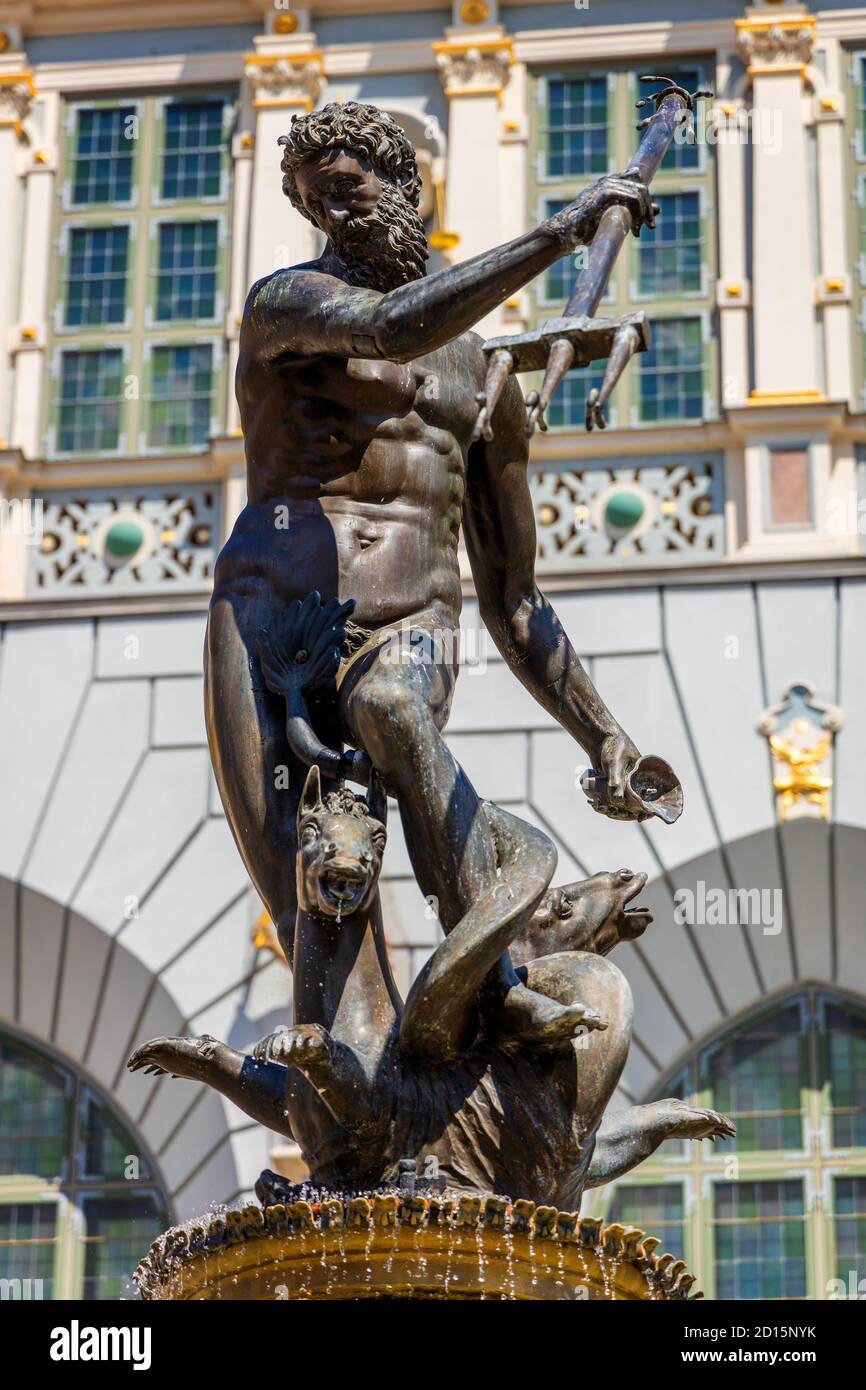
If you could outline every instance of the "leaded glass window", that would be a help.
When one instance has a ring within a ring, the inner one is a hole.
[[[128,449],[202,452],[211,437],[226,430],[224,377],[231,185],[234,96],[230,89],[176,89],[170,95],[138,94],[132,99],[69,102],[61,129],[60,160],[63,172],[53,228],[59,252],[52,267],[48,354],[53,367],[42,420],[45,456],[120,455]],[[185,402],[165,383],[185,376],[191,393]],[[191,363],[189,337],[196,339]]]
[[[193,101],[173,101],[164,107],[160,187],[162,200],[189,200],[220,197],[222,187],[224,103],[220,100],[197,100]]]
[[[136,109],[132,104],[113,107],[85,107],[76,109],[73,141],[71,202],[76,206],[116,204],[128,204],[132,199],[135,141],[137,136]]]
[[[828,1002],[826,1006],[825,1028],[826,1064],[831,1083],[832,1127],[833,1144],[836,1149],[866,1148],[866,1016],[840,1004]]]
[[[70,229],[66,277],[64,323],[65,327],[91,327],[123,323],[126,315],[126,299],[129,246],[129,226],[107,227],[74,227]]]
[[[58,408],[57,446],[60,453],[104,452],[117,450],[120,442],[123,360],[122,349],[63,350],[61,356]]]
[[[708,1053],[704,1065],[718,1109],[731,1116],[737,1127],[736,1151],[797,1150],[802,1148],[802,1090],[807,1084],[807,1057],[799,1007],[795,1005],[753,1023]],[[717,1141],[730,1149],[734,1141]]]
[[[196,345],[164,346],[154,347],[151,365],[152,381],[149,402],[149,423],[148,442],[151,447],[159,449],[180,449],[206,444],[210,435],[213,406],[213,351],[210,343]]]
[[[704,383],[702,324],[699,318],[671,318],[654,321],[652,328],[652,343],[647,351],[636,355],[634,362],[639,381],[641,419],[655,422],[700,419],[703,413]]]
[[[866,1007],[823,990],[809,989],[764,1009],[694,1055],[674,1079],[661,1086],[657,1096],[676,1096],[701,1109],[710,1108],[733,1115],[738,1131],[736,1138],[711,1144],[682,1141],[664,1143],[648,1161],[608,1189],[586,1194],[584,1211],[640,1228],[662,1239],[662,1247],[685,1259],[708,1297],[720,1299],[788,1299],[862,1296],[861,1282],[866,1280]]]
[[[217,282],[219,255],[219,225],[215,220],[201,222],[167,223],[160,224],[158,238],[158,266],[156,276],[156,321],[212,319],[216,313]]]
[[[678,131],[652,183],[652,196],[661,205],[654,230],[647,228],[624,244],[598,313],[616,319],[643,308],[649,320],[654,345],[629,363],[605,411],[608,422],[619,426],[631,422],[662,426],[714,417],[718,414],[718,334],[715,327],[716,241],[711,220],[714,210],[713,146],[707,141],[704,115],[697,113],[695,139]],[[535,223],[572,202],[601,174],[629,167],[639,140],[632,121],[635,99],[659,88],[638,83],[639,68],[615,64],[603,75],[591,70],[562,72],[540,70],[533,75],[532,138],[534,157],[530,164],[528,217]],[[573,254],[561,258],[530,288],[531,330],[563,310],[578,273]],[[583,391],[579,383],[559,389],[546,416],[552,429],[584,431]],[[669,68],[669,75],[689,90],[712,87],[712,57],[686,68]],[[592,374],[601,383],[605,364],[597,363]]]
[[[656,199],[660,209],[654,229],[644,228],[638,243],[639,293],[646,296],[680,295],[700,292],[702,285],[703,243],[701,220],[700,195],[696,192],[659,194]]]
[[[605,76],[573,78],[549,78],[546,84],[546,102],[543,127],[543,172],[546,177],[570,177],[605,173],[608,166],[608,84]]]
[[[835,1229],[835,1277],[841,1279],[849,1291],[852,1286],[862,1296],[859,1287],[860,1281],[866,1277],[866,1175],[857,1175],[846,1177],[837,1176],[833,1180],[833,1205]]]
[[[133,1269],[156,1235],[170,1223],[170,1212],[140,1139],[134,1136],[101,1096],[66,1064],[11,1036],[0,1036],[0,1280],[13,1281],[10,1297],[109,1299],[135,1296],[129,1282]]]
[[[761,1181],[718,1183],[714,1185],[712,1221],[715,1229],[716,1297],[720,1299],[802,1299],[806,1294],[806,1259],[803,1181],[799,1180],[769,1180]]]

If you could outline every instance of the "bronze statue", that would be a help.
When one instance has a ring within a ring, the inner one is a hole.
[[[358,640],[312,714],[325,746],[348,744],[365,752],[397,797],[413,868],[424,895],[437,899],[443,929],[449,932],[496,875],[495,848],[476,793],[442,739],[457,673],[453,641],[462,604],[456,545],[462,523],[484,622],[515,674],[609,777],[616,801],[638,752],[599,697],[534,578],[535,523],[528,485],[522,393],[513,379],[499,401],[496,438],[472,443],[476,395],[484,385],[485,361],[471,324],[566,253],[590,239],[604,210],[615,202],[628,206],[637,226],[653,217],[648,191],[634,178],[606,177],[533,232],[475,259],[425,278],[426,237],[416,210],[420,188],[414,152],[398,124],[374,108],[348,103],[295,119],[283,143],[284,188],[295,206],[329,237],[320,260],[261,280],[249,295],[242,325],[237,385],[248,463],[248,503],[217,563],[206,653],[207,716],[215,771],[228,817],[248,870],[290,957],[296,903],[293,877],[285,872],[306,767],[290,752],[278,688],[269,689],[258,651],[261,638],[286,605],[311,593],[353,601]],[[572,1033],[572,1015],[520,985],[504,958],[497,974],[506,1030],[543,1041]],[[406,660],[395,659],[395,628]],[[276,772],[288,767],[288,789]]]
[[[734,1133],[724,1116],[671,1099],[604,1117],[626,1058],[631,1034],[632,998],[623,974],[593,949],[574,949],[571,913],[554,919],[550,954],[533,959],[530,942],[541,924],[530,915],[555,869],[556,851],[546,836],[490,802],[482,805],[498,850],[500,879],[479,896],[468,915],[440,945],[412,988],[404,1010],[388,964],[376,887],[385,841],[386,800],[375,779],[366,800],[343,788],[322,793],[319,769],[311,767],[298,813],[295,1021],[247,1056],[212,1038],[154,1040],[133,1052],[129,1066],[208,1082],[261,1123],[300,1142],[314,1183],[330,1190],[358,1192],[396,1181],[407,1159],[422,1179],[433,1177],[449,1191],[487,1191],[576,1211],[584,1187],[600,1185],[630,1170],[669,1138],[713,1138]],[[504,1044],[481,1029],[473,1006],[498,953],[523,929],[528,960],[520,972],[528,987],[580,1012],[584,1046]],[[571,902],[586,899],[585,930],[597,922],[605,945],[645,929],[648,913],[627,926],[625,900],[642,887],[642,877],[620,870],[619,881],[571,885]],[[258,1188],[271,1202],[293,1197],[289,1184],[266,1172]]]
[[[237,383],[248,465],[248,502],[218,560],[206,645],[206,712],[214,769],[232,832],[295,973],[294,1022],[244,1056],[212,1039],[158,1039],[136,1050],[128,1065],[204,1079],[273,1130],[296,1137],[316,1182],[355,1192],[395,1178],[402,1160],[434,1169],[454,1190],[493,1190],[577,1207],[583,1187],[618,1176],[675,1133],[696,1138],[734,1132],[724,1117],[665,1100],[605,1123],[604,1114],[626,1060],[632,1006],[625,978],[604,957],[617,940],[641,934],[650,915],[625,908],[644,883],[624,870],[549,892],[557,855],[548,837],[479,797],[442,738],[454,690],[461,593],[456,544],[463,529],[483,621],[514,674],[584,750],[593,767],[592,804],[607,815],[675,819],[682,802],[675,776],[660,759],[643,759],[598,695],[534,576],[535,523],[527,480],[528,445],[522,392],[498,351],[495,388],[473,323],[573,248],[589,242],[618,208],[636,233],[656,212],[638,167],[601,179],[541,226],[499,248],[428,276],[415,153],[397,123],[375,108],[351,102],[295,118],[283,144],[283,191],[328,240],[321,258],[257,282],[243,313]],[[415,876],[425,896],[436,901],[445,936],[402,1004],[387,965],[377,883],[385,837],[386,792],[396,797]],[[657,165],[688,96],[671,87],[645,143]],[[559,320],[559,330],[601,356],[599,321]],[[365,800],[346,788],[347,780],[368,788]]]

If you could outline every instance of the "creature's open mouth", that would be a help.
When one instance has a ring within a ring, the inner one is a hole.
[[[322,875],[319,884],[319,894],[322,907],[335,915],[349,915],[357,908],[363,898],[367,883],[366,877],[336,870],[331,870]]]
[[[652,920],[651,910],[645,906],[624,907],[624,913],[631,921],[632,925],[636,925],[639,921],[646,927]],[[624,904],[630,903],[634,898],[638,896],[645,886],[647,881],[647,873],[639,872],[634,874],[632,883],[625,892],[623,899]]]

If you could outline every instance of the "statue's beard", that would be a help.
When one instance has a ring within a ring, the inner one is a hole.
[[[422,219],[398,188],[383,182],[381,194],[373,213],[347,220],[332,241],[333,249],[345,267],[352,284],[384,292],[423,277],[429,252]]]

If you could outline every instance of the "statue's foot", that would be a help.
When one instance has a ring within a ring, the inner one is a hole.
[[[607,1024],[596,1011],[579,1003],[562,1004],[521,984],[516,984],[507,990],[496,1010],[493,1022],[495,1030],[503,1043],[514,1045],[548,1047],[566,1042],[585,1031],[606,1029]]]
[[[127,1068],[133,1072],[143,1069],[146,1074],[188,1078],[199,1075],[202,1062],[207,1063],[220,1045],[218,1040],[209,1035],[202,1035],[197,1038],[175,1037],[171,1038],[163,1037],[153,1039],[134,1050],[127,1062]]]
[[[305,1067],[327,1059],[330,1054],[330,1040],[328,1032],[320,1024],[306,1024],[292,1027],[282,1026],[254,1046],[253,1055],[256,1060],[279,1063],[286,1066]]]
[[[655,1107],[669,1119],[672,1125],[668,1137],[695,1140],[709,1139],[714,1142],[716,1138],[728,1138],[736,1136],[736,1127],[729,1118],[716,1111],[692,1106],[681,1100],[673,1098],[656,1102]]]

